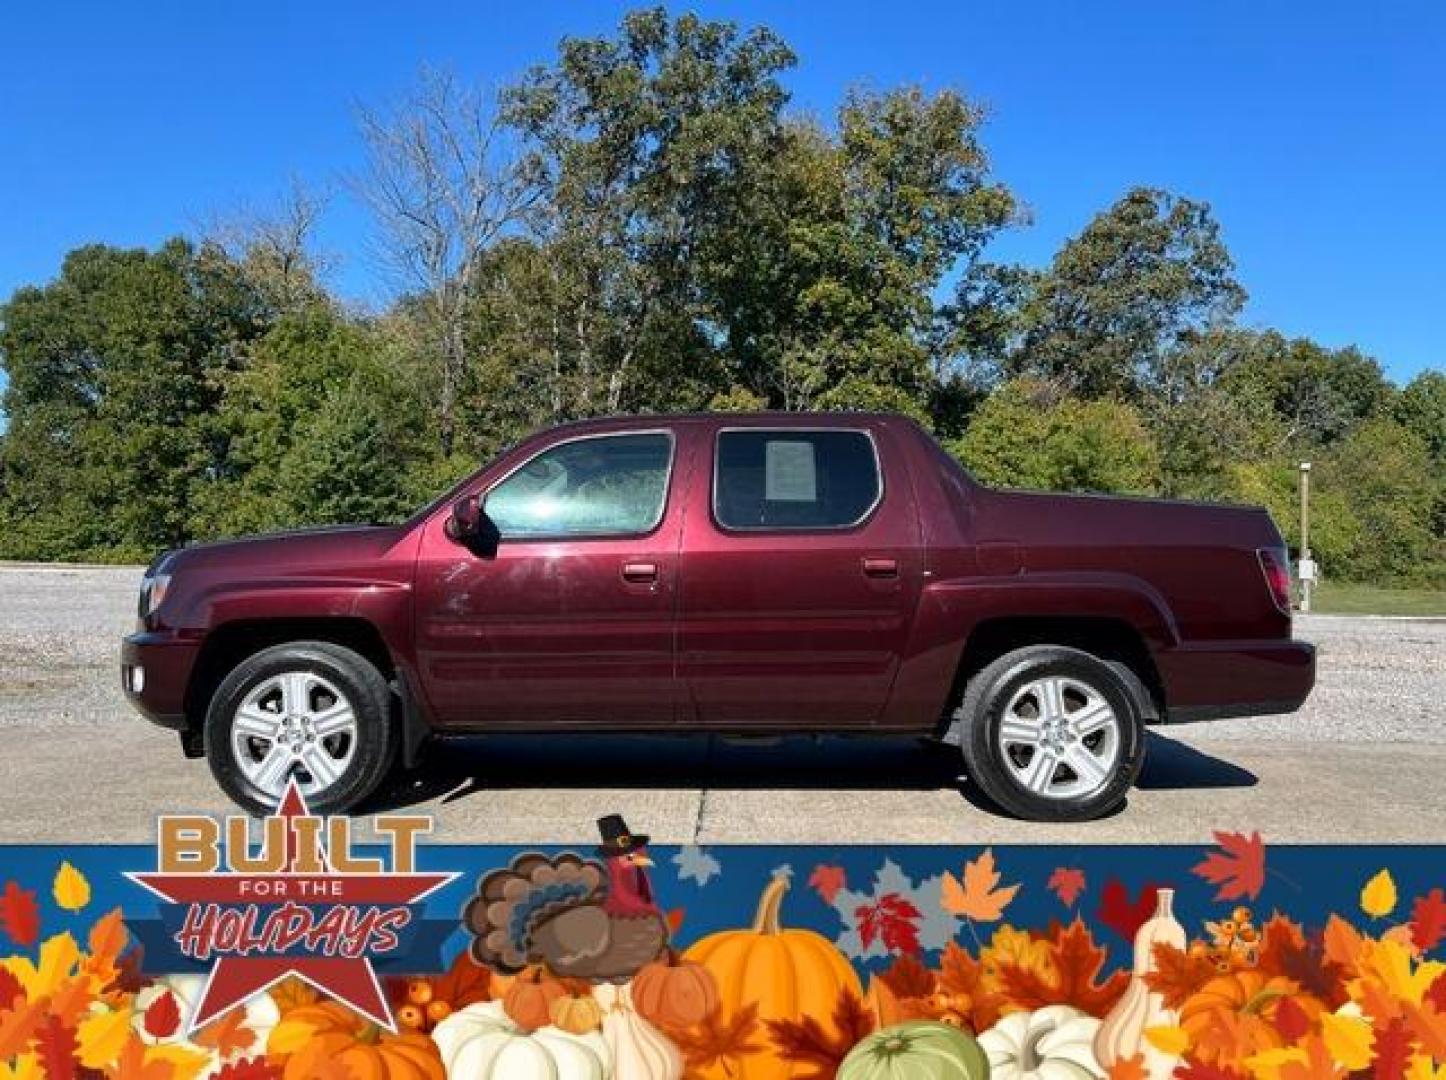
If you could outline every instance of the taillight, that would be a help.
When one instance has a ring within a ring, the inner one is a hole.
[[[1291,610],[1291,588],[1287,554],[1284,549],[1262,548],[1257,550],[1258,559],[1267,584],[1278,609],[1289,616]]]

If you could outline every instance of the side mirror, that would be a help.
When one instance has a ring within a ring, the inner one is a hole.
[[[459,543],[468,544],[480,535],[483,514],[479,497],[475,495],[469,495],[455,501],[452,506],[450,516],[445,525],[445,531],[449,538]]]
[[[478,495],[465,496],[453,503],[450,516],[444,526],[447,536],[455,542],[467,548],[474,553],[488,557],[495,555],[500,541],[500,532],[482,507],[482,500]]]

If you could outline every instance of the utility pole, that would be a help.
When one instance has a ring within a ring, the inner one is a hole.
[[[1302,588],[1302,596],[1300,610],[1305,613],[1310,612],[1312,586],[1316,576],[1314,562],[1310,555],[1309,538],[1309,485],[1311,469],[1311,462],[1300,462],[1300,548],[1298,566],[1298,573]]]

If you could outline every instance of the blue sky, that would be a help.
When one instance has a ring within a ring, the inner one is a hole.
[[[1336,345],[1357,344],[1378,358],[1397,381],[1446,364],[1442,301],[1446,296],[1446,77],[1446,5],[1181,0],[1171,3],[894,3],[697,3],[700,14],[774,26],[801,57],[789,81],[797,108],[827,115],[850,85],[956,87],[987,103],[993,115],[985,137],[997,173],[1033,208],[1034,224],[1001,240],[996,255],[1038,264],[1131,184],[1158,185],[1212,203],[1251,297],[1245,320]],[[395,96],[425,63],[500,82],[551,56],[561,35],[601,33],[615,24],[626,5],[535,0],[524,4],[254,1],[250,3],[61,3],[13,5],[0,48],[0,294],[54,277],[65,251],[86,241],[148,246],[232,206],[277,194],[291,175],[326,185],[358,164],[353,105]],[[342,194],[332,204],[320,241],[339,259],[332,283],[347,296],[373,303],[385,298],[382,276],[367,257],[366,216]]]

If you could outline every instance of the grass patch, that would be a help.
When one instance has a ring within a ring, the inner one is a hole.
[[[1328,614],[1419,616],[1446,616],[1446,590],[1421,588],[1417,589],[1382,588],[1368,585],[1339,582],[1328,582],[1317,585],[1312,594],[1312,613]]]

